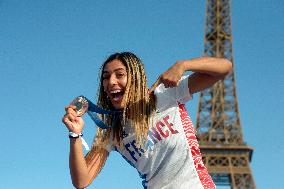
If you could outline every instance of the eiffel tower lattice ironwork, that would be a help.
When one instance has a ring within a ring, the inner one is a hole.
[[[203,155],[203,160],[208,170],[217,186],[227,186],[233,189],[254,189],[256,188],[250,166],[250,162],[252,157],[253,149],[244,143],[240,120],[235,81],[234,70],[232,70],[223,81],[220,81],[211,88],[201,92],[199,100],[196,129],[201,151]],[[223,57],[233,62],[232,35],[231,27],[230,0],[207,0],[206,11],[205,49],[205,55],[215,57]]]

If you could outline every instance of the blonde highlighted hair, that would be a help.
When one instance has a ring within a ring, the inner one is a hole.
[[[109,125],[112,125],[113,127],[109,129],[102,129],[98,128],[96,136],[94,140],[93,147],[90,154],[96,153],[93,151],[99,146],[105,147],[108,145],[117,145],[121,146],[123,126],[129,121],[135,132],[136,138],[136,146],[142,146],[147,141],[147,137],[149,126],[151,121],[150,118],[152,113],[155,108],[155,100],[154,96],[148,94],[147,80],[146,77],[144,67],[141,61],[137,56],[130,52],[114,53],[104,62],[101,68],[100,85],[98,92],[98,100],[97,105],[105,109],[114,109],[104,90],[103,85],[103,78],[102,74],[106,64],[114,60],[118,60],[122,62],[126,68],[127,74],[127,83],[126,88],[124,92],[123,102],[125,106],[119,119],[119,120],[114,119],[114,116],[110,115],[102,115],[102,120]]]

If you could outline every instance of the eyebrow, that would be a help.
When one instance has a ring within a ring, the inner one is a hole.
[[[127,71],[123,68],[118,68],[114,70],[114,72],[119,71],[123,70],[121,71]],[[110,73],[106,70],[103,70],[103,74],[106,73]]]

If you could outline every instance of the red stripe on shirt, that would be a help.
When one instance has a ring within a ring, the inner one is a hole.
[[[192,122],[187,112],[184,104],[179,104],[179,110],[183,128],[185,133],[188,144],[193,158],[194,164],[200,180],[204,188],[205,189],[216,189],[216,187],[204,164],[202,160],[202,158],[197,139],[195,135],[195,130]]]

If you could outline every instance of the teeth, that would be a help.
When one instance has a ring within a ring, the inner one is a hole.
[[[115,91],[110,91],[111,94],[118,93],[122,91],[120,90],[113,90]]]

